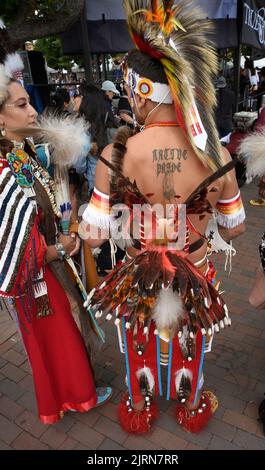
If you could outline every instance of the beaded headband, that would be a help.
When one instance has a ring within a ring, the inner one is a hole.
[[[142,77],[131,68],[127,67],[124,71],[124,79],[126,83],[134,93],[136,93],[142,98],[149,99],[154,102],[164,104],[172,104],[173,101],[169,85],[156,82],[154,82],[148,78]]]

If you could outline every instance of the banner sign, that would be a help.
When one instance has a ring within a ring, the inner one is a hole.
[[[265,49],[265,0],[244,0],[243,8],[242,31],[242,36],[241,41],[243,44],[247,44],[258,49]]]

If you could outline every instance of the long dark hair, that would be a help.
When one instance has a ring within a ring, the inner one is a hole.
[[[158,82],[164,84],[168,84],[168,82],[163,66],[159,60],[155,59],[148,55],[138,50],[135,49],[130,51],[125,59],[125,63],[137,73],[141,76],[148,78],[154,82]]]
[[[64,116],[70,113],[64,108],[64,103],[69,103],[70,101],[70,95],[67,89],[65,88],[58,88],[56,91],[51,94],[50,101],[49,105],[45,108],[45,114],[54,114],[58,116]]]
[[[0,151],[3,155],[5,157],[7,153],[11,152],[14,146],[13,142],[5,138],[0,135]]]
[[[251,76],[254,76],[256,73],[256,68],[254,66],[254,61],[252,59],[248,58],[247,58],[245,62],[245,67],[246,69],[250,69],[251,73]]]
[[[90,125],[90,130],[92,141],[97,143],[98,148],[100,153],[108,143],[107,136],[106,127],[116,127],[115,118],[109,110],[105,99],[102,91],[98,89],[95,85],[82,85],[80,88],[80,94],[82,97],[82,99],[79,111],[80,115],[84,117],[88,121]]]

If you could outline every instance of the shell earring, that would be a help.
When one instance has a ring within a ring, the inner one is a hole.
[[[2,137],[5,137],[6,136],[6,132],[4,128],[3,129],[2,127],[1,132]]]

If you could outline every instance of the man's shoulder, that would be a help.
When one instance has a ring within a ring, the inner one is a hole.
[[[108,144],[103,150],[101,154],[102,157],[106,160],[110,161],[111,159],[112,152],[113,148],[113,144]],[[99,163],[100,165],[100,162]]]
[[[133,152],[135,156],[136,154],[139,155],[143,149],[144,142],[146,142],[145,136],[140,132],[138,132],[138,133],[129,137],[126,144],[127,149],[128,150],[126,151],[130,153]]]

